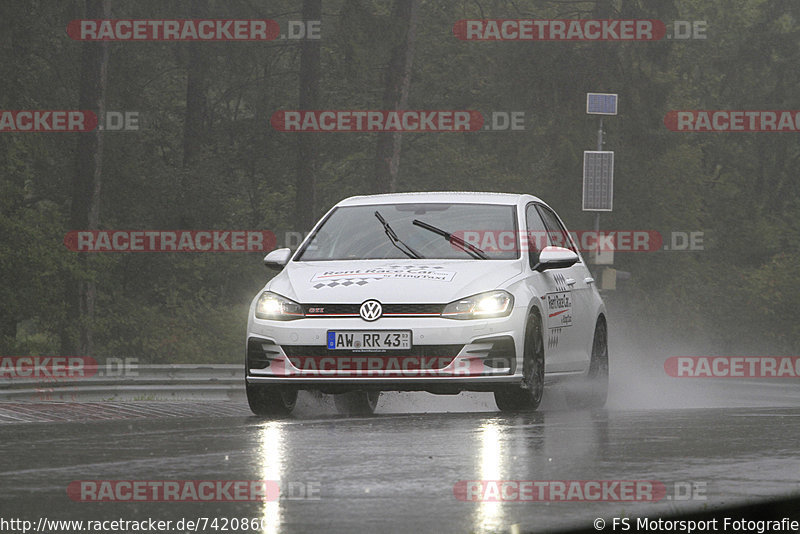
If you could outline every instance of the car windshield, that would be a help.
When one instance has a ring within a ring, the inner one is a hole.
[[[518,258],[516,211],[514,206],[458,203],[401,203],[338,207],[329,215],[300,252],[297,261],[351,260],[356,259],[401,259],[418,256],[425,259],[474,259],[505,260]],[[475,247],[466,247],[459,243],[461,238]],[[481,244],[488,242],[490,246],[484,251],[480,250]],[[498,239],[504,246],[497,246]],[[452,236],[443,235],[436,230]]]

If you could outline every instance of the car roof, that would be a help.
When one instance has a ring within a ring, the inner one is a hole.
[[[336,206],[352,206],[378,204],[413,203],[421,202],[468,203],[515,205],[532,201],[542,201],[532,195],[522,194],[483,192],[449,191],[439,191],[437,192],[411,192],[356,196],[347,198],[339,202]]]

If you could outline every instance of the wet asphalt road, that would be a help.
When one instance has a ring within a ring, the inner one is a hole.
[[[608,533],[614,516],[663,516],[800,493],[800,384],[794,379],[751,381],[676,379],[664,376],[663,360],[671,354],[698,354],[673,343],[674,335],[665,342],[650,340],[638,347],[618,343],[612,347],[610,396],[606,408],[581,411],[568,410],[560,387],[548,388],[538,413],[519,415],[499,414],[489,393],[438,397],[423,393],[383,395],[374,417],[337,416],[329,398],[302,393],[293,418],[270,422],[251,416],[244,400],[196,402],[0,403],[0,519],[144,520],[149,518],[173,521],[171,533],[178,519],[219,518],[216,530],[208,524],[198,532],[243,532],[223,525],[224,518],[257,518],[261,532],[543,532],[567,528],[591,528],[595,518],[604,518]],[[75,502],[66,494],[70,482],[83,480],[246,480],[277,480],[283,498],[267,502]],[[534,480],[538,481],[643,480],[664,484],[665,496],[656,502],[467,502],[457,499],[459,480]]]
[[[530,415],[504,415],[492,410],[489,396],[455,397],[474,411],[458,413],[421,413],[401,395],[384,398],[375,417],[346,418],[327,412],[312,399],[295,419],[268,422],[248,415],[244,404],[231,402],[212,416],[197,416],[203,405],[196,405],[183,416],[169,417],[172,404],[162,404],[163,413],[136,418],[137,403],[127,403],[128,415],[104,420],[0,424],[0,517],[67,519],[158,519],[246,517],[262,519],[263,532],[444,532],[545,531],[569,527],[590,527],[593,519],[627,515],[652,517],[793,493],[800,491],[800,409],[777,407],[568,411],[555,405]],[[65,491],[71,481],[88,480],[278,480],[286,498],[267,503],[105,503],[73,502]],[[453,487],[459,480],[650,480],[665,483],[666,497],[655,503],[571,502],[464,502],[456,498]],[[315,493],[314,499],[298,499],[306,487]],[[696,498],[686,500],[686,490],[694,483]]]

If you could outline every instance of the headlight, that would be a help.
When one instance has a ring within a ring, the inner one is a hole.
[[[278,294],[270,292],[263,292],[256,303],[255,316],[260,319],[279,320],[289,320],[298,319],[304,317],[303,309],[299,304]]]
[[[501,290],[496,290],[475,295],[449,303],[442,313],[442,317],[453,319],[476,319],[508,316],[511,312],[513,307],[513,296],[508,292]]]

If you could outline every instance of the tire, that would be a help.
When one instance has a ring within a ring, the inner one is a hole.
[[[246,391],[249,407],[254,414],[259,416],[276,417],[287,416],[294,410],[296,403],[298,392],[294,389],[278,388],[273,386],[257,384],[246,384]]]
[[[576,381],[576,385],[570,384],[567,393],[567,399],[570,406],[574,408],[602,408],[606,403],[608,393],[609,375],[608,340],[607,325],[605,317],[601,316],[597,320],[593,341],[588,374],[583,379]]]
[[[536,309],[529,315],[525,329],[523,356],[523,383],[518,386],[507,387],[494,392],[495,400],[499,409],[504,412],[535,411],[538,407],[542,399],[544,391],[544,370],[545,358],[542,331],[542,323],[540,315]]]
[[[338,412],[344,415],[371,415],[374,413],[381,391],[370,391],[358,390],[334,395],[334,403]]]

